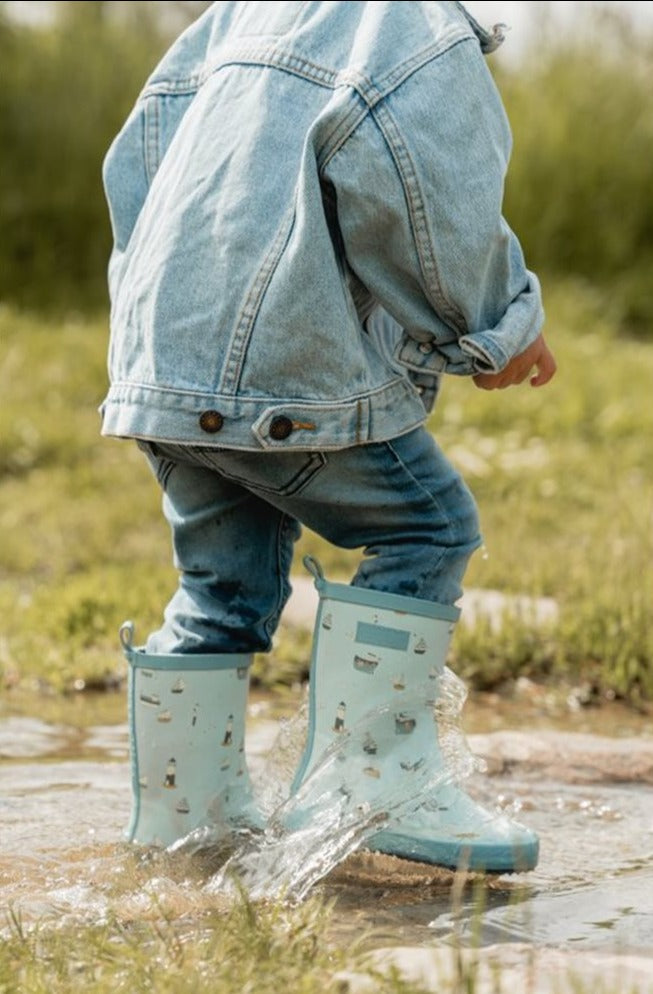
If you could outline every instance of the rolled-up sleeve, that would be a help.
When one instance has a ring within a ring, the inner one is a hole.
[[[538,280],[526,267],[519,242],[502,216],[504,181],[511,148],[510,132],[499,94],[475,38],[465,38],[432,59],[372,105],[364,120],[326,165],[326,174],[336,193],[338,217],[348,264],[376,299],[405,330],[397,345],[396,359],[413,374],[445,372],[464,375],[500,370],[538,336],[544,319]]]

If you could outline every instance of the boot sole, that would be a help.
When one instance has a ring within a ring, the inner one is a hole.
[[[370,850],[406,859],[440,866],[455,870],[465,870],[489,873],[519,873],[533,870],[537,864],[539,855],[539,839],[519,841],[510,846],[472,841],[443,841],[413,838],[389,832],[381,832],[372,837],[366,845]]]

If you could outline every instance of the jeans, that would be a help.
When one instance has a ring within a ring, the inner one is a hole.
[[[468,488],[425,429],[421,427],[392,440],[329,452],[254,453],[235,450],[138,441],[163,491],[163,510],[171,529],[175,564],[180,573],[179,586],[165,610],[164,625],[148,637],[148,653],[237,653],[267,651],[291,589],[289,579],[294,543],[300,535],[300,522],[340,548],[362,548],[365,554],[352,581],[353,585],[451,605],[461,596],[461,583],[470,555],[481,543],[476,505]]]

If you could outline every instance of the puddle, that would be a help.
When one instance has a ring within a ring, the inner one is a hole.
[[[484,944],[526,942],[541,946],[650,952],[653,938],[653,774],[653,743],[650,720],[617,708],[589,709],[570,731],[554,731],[542,712],[546,742],[532,733],[533,748],[494,762],[504,747],[500,729],[537,728],[534,716],[542,701],[498,707],[495,698],[485,697],[466,706],[466,730],[473,748],[491,752],[490,775],[473,774],[467,788],[482,802],[521,819],[540,834],[541,852],[539,868],[530,874],[487,878],[482,888],[471,879],[464,888],[448,871],[363,852],[352,855],[319,885],[322,892],[337,900],[332,936],[346,940],[368,928],[374,929],[373,946],[436,945],[456,939]],[[121,842],[130,807],[127,725],[115,718],[123,713],[124,699],[119,693],[91,700],[87,711],[82,698],[58,704],[45,720],[30,714],[0,714],[0,901],[27,922],[39,919],[99,921],[110,915],[145,915],[163,907],[173,914],[198,915],[221,897],[203,886],[220,863],[211,866],[211,857],[141,853]],[[252,700],[248,730],[248,756],[253,773],[262,770],[278,729],[273,702],[260,696]],[[612,751],[630,754],[628,737],[637,738],[642,756],[633,776],[594,768]],[[573,775],[539,757],[545,746],[568,758]],[[581,753],[596,732],[584,777]]]
[[[405,869],[381,857],[355,856],[360,865],[341,868],[325,889],[339,897],[343,935],[353,927],[375,926],[374,945],[433,945],[436,941],[488,945],[509,942],[526,942],[542,946],[651,952],[653,936],[653,789],[639,785],[614,785],[588,788],[515,778],[501,785],[492,777],[489,782],[476,779],[471,786],[476,797],[488,803],[497,802],[496,787],[502,788],[501,803],[538,832],[541,845],[539,866],[529,874],[489,878],[482,884],[472,882],[452,903],[455,881],[445,872],[431,880],[425,867],[404,881]],[[367,875],[367,896],[355,877]],[[479,918],[478,901],[484,910]]]

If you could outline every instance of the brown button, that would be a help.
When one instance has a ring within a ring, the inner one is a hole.
[[[269,434],[272,439],[281,441],[289,437],[293,430],[293,422],[287,417],[281,416],[273,419],[269,428]]]
[[[224,422],[223,417],[218,411],[212,410],[207,410],[202,413],[199,419],[199,425],[202,430],[208,433],[216,433],[220,431]]]

